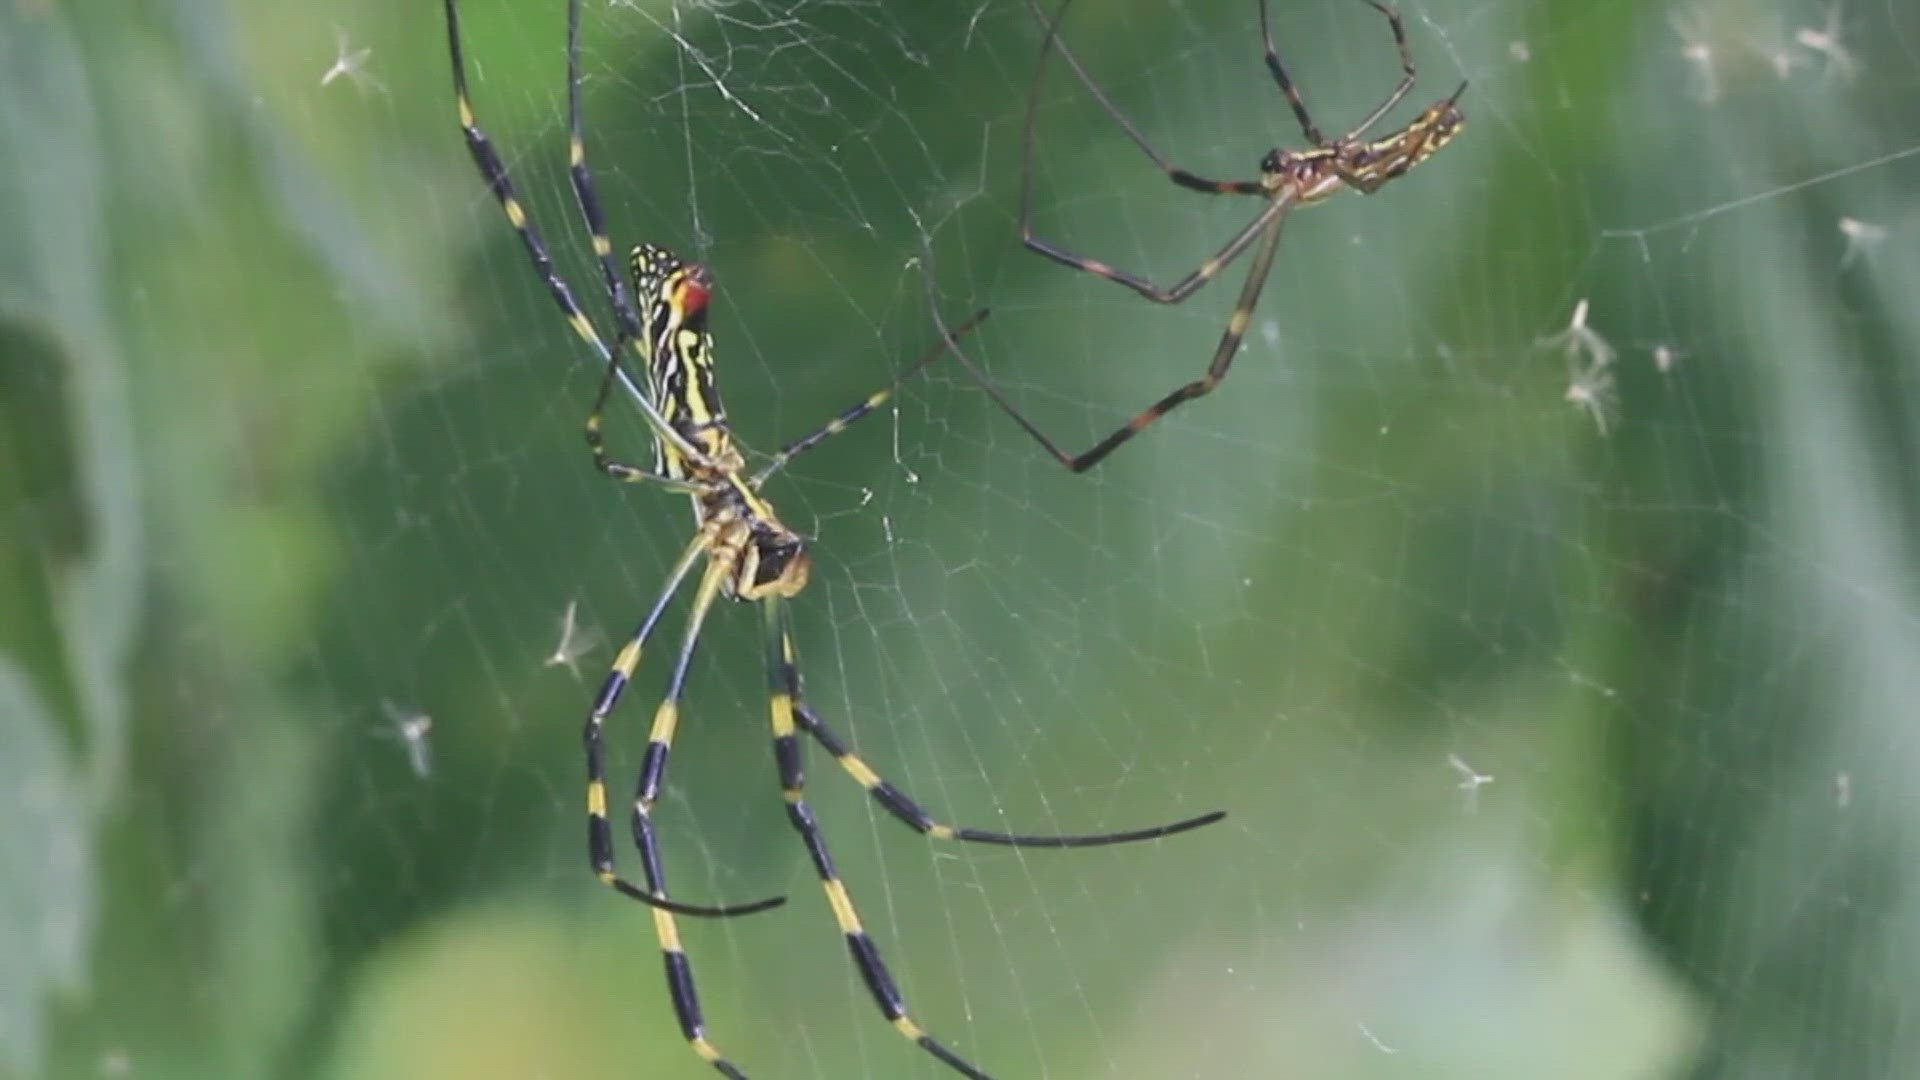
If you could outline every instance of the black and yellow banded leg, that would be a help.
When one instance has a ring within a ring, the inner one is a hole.
[[[584,424],[584,433],[595,467],[607,476],[623,482],[655,484],[667,490],[696,495],[708,490],[699,483],[614,459],[608,454],[602,429],[605,407],[616,375],[622,371],[617,363],[609,363],[605,369],[593,406]]]
[[[528,213],[499,154],[478,122],[467,82],[456,0],[444,0],[449,49],[459,121],[470,155],[525,248],[529,258],[569,326],[609,369],[608,377],[617,376],[643,414],[652,433],[691,460],[708,464],[703,454],[665,420],[654,403],[618,365],[618,349],[609,347],[582,311],[566,281],[558,273],[539,230]],[[589,220],[590,232],[603,232],[589,186],[583,202],[583,213],[591,205],[595,220]],[[570,0],[570,12],[577,21],[579,0]],[[615,294],[612,300],[618,313],[624,294]],[[577,49],[577,35],[572,44]]]
[[[894,1030],[945,1064],[973,1080],[992,1079],[927,1033],[909,1014],[904,998],[870,935],[866,932],[847,890],[839,876],[824,837],[805,798],[803,751],[794,711],[798,685],[794,647],[780,598],[771,596],[763,601],[767,631],[769,688],[774,754],[789,820],[805,844],[847,948],[873,1000]]]
[[[670,572],[662,592],[636,632],[619,651],[593,703],[583,731],[587,778],[588,845],[591,868],[601,881],[622,894],[660,910],[669,910],[692,916],[719,917],[747,914],[783,904],[785,897],[774,897],[742,905],[710,906],[688,904],[668,899],[650,869],[647,886],[643,887],[620,876],[615,869],[604,772],[603,730],[605,717],[613,710],[640,661],[645,643],[692,566],[705,549],[709,536],[703,530],[681,555]],[[653,867],[657,860],[643,857],[643,865]],[[657,769],[665,764],[663,751]]]
[[[580,59],[580,0],[569,0],[567,27],[567,59],[569,170],[571,184],[591,241],[622,341],[634,343],[641,333],[640,321],[628,293],[605,226],[592,176],[587,164],[582,119],[582,81]]]
[[[566,282],[558,274],[539,231],[529,216],[504,164],[484,131],[479,127],[468,89],[455,0],[446,0],[445,4],[459,121],[471,156],[485,179],[569,325],[585,343],[604,359],[610,352],[580,308]]]
[[[631,823],[648,888],[659,896],[669,893],[651,815],[659,794],[679,716],[679,704],[706,617],[725,582],[731,578],[734,568],[729,559],[711,557],[693,596],[681,646],[665,693],[654,715],[636,786]],[[668,989],[683,1036],[695,1054],[732,1080],[746,1080],[743,1073],[723,1057],[708,1037],[691,966],[680,937],[673,909],[657,906],[653,910],[655,932],[661,949]],[[705,550],[709,545],[697,539],[697,548]],[[686,569],[676,565],[676,571],[683,575]]]
[[[645,357],[640,351],[640,324],[613,253],[586,158],[580,118],[580,76],[578,50],[579,13],[577,0],[569,4],[568,49],[569,118],[569,170],[576,199],[587,226],[619,330],[593,404],[584,425],[584,434],[596,469],[621,482],[654,484],[668,490],[696,495],[705,489],[696,483],[612,458],[607,450],[602,429],[606,404],[616,378],[624,378],[625,371],[618,362],[618,353],[630,344],[644,365]],[[676,432],[681,444],[686,438]]]
[[[568,161],[570,182],[596,258],[618,331],[611,350],[615,357],[628,347],[643,368],[648,360],[641,337],[642,327],[605,223],[592,173],[588,165],[582,117],[582,80],[580,60],[580,1],[569,0],[567,35],[568,132]],[[625,375],[616,358],[607,366],[594,407],[586,422],[586,436],[595,465],[604,473],[623,482],[651,483],[686,493],[699,493],[700,486],[647,468],[612,459],[606,451],[601,432],[603,409],[614,379]],[[682,452],[690,443],[676,430],[677,441],[668,439]]]
[[[1215,823],[1226,816],[1225,811],[1215,811],[1174,822],[1132,830],[1095,834],[1014,834],[948,825],[930,816],[911,797],[876,772],[815,714],[804,701],[796,697],[793,710],[799,727],[812,737],[889,813],[919,833],[937,839],[1031,848],[1068,848],[1093,847],[1157,839]]]
[[[845,430],[890,400],[904,380],[924,368],[944,352],[954,348],[960,340],[988,317],[989,309],[982,308],[975,311],[965,320],[943,333],[942,339],[908,365],[900,370],[886,386],[844,410],[817,430],[790,443],[774,454],[751,480],[751,485],[757,489],[766,479],[783,467],[792,459]],[[956,355],[971,367],[964,357],[956,351]]]

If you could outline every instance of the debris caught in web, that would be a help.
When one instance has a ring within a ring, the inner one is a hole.
[[[1456,754],[1450,753],[1447,762],[1461,779],[1456,788],[1467,793],[1467,813],[1472,814],[1477,812],[1479,788],[1494,781],[1494,776],[1480,773]]]
[[[1584,297],[1576,303],[1571,320],[1565,331],[1537,340],[1537,345],[1544,349],[1564,351],[1569,374],[1564,399],[1591,418],[1602,436],[1608,435],[1618,409],[1612,370],[1615,354],[1613,347],[1596,331],[1587,325],[1589,302]]]
[[[1839,265],[1843,270],[1857,261],[1871,256],[1875,248],[1885,241],[1888,235],[1887,229],[1883,226],[1850,217],[1842,216],[1836,225],[1847,242]]]
[[[600,644],[601,638],[597,631],[590,628],[580,628],[577,624],[577,600],[570,600],[560,619],[560,637],[553,652],[544,659],[543,667],[565,666],[577,681],[580,676],[577,663],[581,657]]]
[[[433,723],[432,718],[424,712],[402,708],[384,700],[381,705],[391,726],[391,732],[381,732],[397,737],[405,748],[410,769],[418,778],[427,779],[432,773],[432,750],[429,738]]]
[[[1695,10],[1669,12],[1669,24],[1682,41],[1680,53],[1692,69],[1692,97],[1704,104],[1714,104],[1720,97],[1720,86],[1717,74],[1715,53],[1706,33],[1702,17]]]
[[[1851,84],[1860,74],[1860,63],[1841,42],[1842,20],[1840,4],[1829,5],[1825,23],[1821,28],[1801,27],[1794,32],[1794,40],[1801,46],[1821,56],[1826,61],[1821,76]]]
[[[335,27],[336,55],[332,64],[322,75],[319,85],[324,88],[343,77],[363,92],[370,89],[385,93],[387,88],[366,68],[372,52],[371,47],[352,48],[345,31]]]

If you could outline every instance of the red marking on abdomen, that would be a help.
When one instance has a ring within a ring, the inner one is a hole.
[[[689,272],[681,278],[676,299],[680,308],[689,316],[704,311],[710,296],[710,289],[707,276],[700,266],[689,267]]]

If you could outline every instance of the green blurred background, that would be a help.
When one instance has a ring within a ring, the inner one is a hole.
[[[936,813],[987,828],[1086,831],[1225,807],[1226,824],[1156,845],[1078,852],[935,849],[897,827],[815,754],[814,795],[852,890],[924,1024],[998,1077],[1884,1077],[1920,1075],[1920,742],[1916,452],[1920,445],[1920,13],[1902,3],[1423,1],[1407,8],[1422,80],[1399,119],[1468,78],[1466,134],[1408,178],[1297,215],[1233,378],[1083,478],[1057,470],[949,366],[769,486],[789,523],[817,538],[815,581],[796,607],[810,697]],[[556,317],[459,144],[437,4],[2,1],[0,31],[0,1071],[17,1077],[697,1077],[662,989],[649,917],[593,883],[582,852],[578,721],[595,681],[689,529],[678,497],[610,485],[590,468],[578,431],[597,373]],[[1018,249],[1019,124],[1039,35],[1019,2],[588,2],[589,138],[618,243],[661,241],[713,264],[723,388],[742,437],[769,450],[875,386],[934,337],[922,273],[931,265],[943,316],[996,308],[968,348],[1046,428],[1081,445],[1203,365],[1239,279],[1166,309]],[[751,613],[727,607],[700,659],[662,813],[675,887],[692,900],[791,894],[780,912],[684,927],[716,1041],[757,1078],[950,1076],[875,1018],[778,804]],[[1261,68],[1252,1],[1081,0],[1064,37],[1147,133],[1192,169],[1237,177],[1300,134]],[[1043,91],[1036,222],[1046,236],[1169,282],[1254,209],[1173,189],[1062,71]],[[476,102],[584,298],[597,300],[564,181],[561,2],[471,0],[466,11]],[[1397,74],[1383,21],[1351,0],[1282,0],[1277,32],[1324,127],[1344,129]],[[626,789],[662,669],[658,650],[613,726],[616,793]],[[1581,303],[1612,361],[1563,332]],[[1604,427],[1566,395],[1574,386],[1607,402]],[[614,436],[639,456],[643,432],[624,414]]]

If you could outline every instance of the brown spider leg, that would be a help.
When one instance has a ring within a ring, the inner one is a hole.
[[[1400,56],[1403,73],[1401,80],[1385,100],[1355,128],[1338,141],[1345,142],[1357,138],[1376,123],[1411,90],[1415,82],[1415,66],[1400,14],[1396,9],[1378,0],[1363,0],[1388,19]],[[1311,119],[1307,109],[1278,55],[1272,33],[1267,0],[1259,0],[1259,12],[1267,67],[1288,101],[1308,141],[1321,148],[1331,145]]]
[[[1210,392],[1230,365],[1257,296],[1271,266],[1271,244],[1277,242],[1279,223],[1299,193],[1294,188],[1270,189],[1261,181],[1216,181],[1180,169],[1158,152],[1059,40],[1059,26],[1071,1],[1064,0],[1051,18],[1045,17],[1035,0],[1028,0],[1028,8],[1045,28],[1025,120],[1020,218],[1022,242],[1028,249],[1055,262],[1112,280],[1159,304],[1177,304],[1190,297],[1263,237],[1266,260],[1253,270],[1206,376],[1174,391],[1078,457],[1068,454],[1026,418],[957,347],[952,351],[991,399],[1063,466],[1074,472],[1085,471],[1157,418],[1186,401]],[[1253,194],[1268,197],[1271,203],[1212,256],[1172,286],[1164,289],[1145,278],[1100,260],[1090,259],[1036,235],[1032,229],[1034,152],[1037,139],[1037,105],[1048,58],[1057,49],[1076,76],[1127,135],[1173,182],[1188,189],[1215,194]]]
[[[1037,106],[1049,56],[1056,50],[1079,80],[1141,151],[1177,185],[1203,193],[1263,195],[1267,192],[1258,180],[1226,181],[1207,178],[1176,166],[1153,146],[1084,68],[1073,53],[1059,40],[1058,29],[1071,0],[1064,0],[1052,18],[1046,17],[1035,0],[1027,0],[1027,5],[1034,18],[1044,26],[1045,32],[1030,92],[1024,126],[1023,176],[1021,215],[1023,239],[1031,241],[1032,164],[1037,136]]]
[[[1155,302],[1170,305],[1182,302],[1210,281],[1234,261],[1258,238],[1261,233],[1293,200],[1292,194],[1283,194],[1246,225],[1217,252],[1172,286],[1163,288],[1142,277],[1104,262],[1079,255],[1063,247],[1036,237],[1025,237],[1025,243],[1029,249],[1060,264],[1112,280]]]
[[[1125,284],[1151,299],[1170,304],[1184,299],[1255,239],[1259,240],[1239,298],[1204,376],[1179,387],[1078,455],[1070,455],[1029,420],[961,349],[953,348],[953,354],[990,399],[1062,466],[1074,473],[1084,472],[1161,417],[1183,403],[1210,393],[1225,377],[1237,353],[1274,260],[1284,218],[1297,196],[1292,189],[1284,189],[1226,249],[1173,289],[1160,292],[1147,283],[1107,267],[1049,251],[1041,253]]]
[[[843,769],[892,815],[920,834],[933,838],[1026,848],[1072,848],[1104,846],[1166,837],[1217,822],[1226,816],[1224,811],[1215,811],[1170,823],[1140,829],[1102,834],[1033,835],[1013,834],[947,825],[930,816],[910,796],[880,775],[851,749],[834,731],[825,725],[796,691],[793,705],[799,726],[833,756]]]
[[[851,957],[877,1007],[894,1030],[949,1067],[973,1080],[992,1079],[926,1032],[909,1014],[903,995],[862,922],[832,858],[824,836],[805,798],[803,751],[795,716],[798,681],[795,650],[781,598],[771,595],[763,601],[766,625],[768,675],[774,754],[790,823],[802,837]]]

